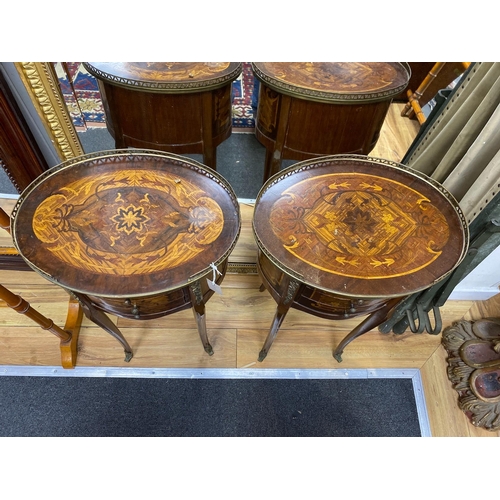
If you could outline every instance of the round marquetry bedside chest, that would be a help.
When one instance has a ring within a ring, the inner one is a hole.
[[[232,125],[232,83],[242,72],[242,63],[219,62],[84,62],[84,66],[90,74],[97,78],[105,112],[108,129],[115,140],[116,147],[150,148],[181,154],[203,154],[203,163],[216,170],[216,147],[230,136]]]
[[[117,327],[103,312],[138,320],[156,318],[188,308],[193,308],[203,346],[210,355],[213,351],[207,336],[205,320],[205,303],[218,288],[225,275],[229,255],[236,243],[240,230],[240,215],[238,202],[232,189],[220,175],[200,163],[177,155],[149,150],[130,149],[93,153],[70,160],[52,168],[31,183],[21,195],[12,213],[11,232],[15,246],[28,265],[48,280],[61,286],[77,298],[88,318],[119,340],[125,349],[127,362],[132,356],[132,350]]]
[[[331,62],[256,62],[251,65],[255,76],[260,82],[260,88],[256,124],[256,137],[266,148],[264,182],[279,170],[283,159],[304,160],[325,155],[340,154],[369,154],[376,144],[392,99],[407,87],[411,73],[409,66],[405,63],[368,62],[364,63]]]
[[[256,199],[253,222],[253,229],[258,248],[258,271],[263,283],[261,290],[267,289],[278,304],[267,339],[259,355],[259,362],[265,358],[290,307],[321,317],[336,320],[368,315],[338,346],[333,355],[340,362],[343,350],[350,341],[385,322],[393,307],[404,297],[430,286],[447,276],[462,260],[468,248],[468,227],[459,205],[441,185],[422,174],[400,164],[360,155],[336,155],[297,163],[270,178],[263,186]]]

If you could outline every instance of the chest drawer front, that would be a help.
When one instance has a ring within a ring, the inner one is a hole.
[[[136,319],[150,319],[160,317],[165,315],[191,306],[189,295],[187,288],[178,289],[173,291],[148,297],[133,298],[125,299],[94,297],[89,297],[98,308],[121,317]]]
[[[300,304],[309,310],[315,311],[319,314],[339,316],[343,318],[347,318],[361,315],[368,314],[382,307],[387,301],[387,299],[366,299],[345,297],[315,289],[306,286],[298,301]]]

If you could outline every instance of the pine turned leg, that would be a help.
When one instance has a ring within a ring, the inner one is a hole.
[[[8,306],[19,313],[29,317],[43,329],[52,333],[60,339],[61,358],[63,368],[72,368],[76,365],[77,351],[77,343],[81,317],[81,312],[79,307],[75,309],[74,305],[70,304],[66,326],[71,328],[69,331],[64,330],[54,324],[52,320],[46,317],[31,307],[29,303],[20,296],[13,293],[0,284],[0,299],[4,300]]]
[[[61,361],[63,368],[73,368],[76,366],[77,354],[77,346],[81,324],[83,316],[83,312],[82,308],[77,300],[70,298],[68,305],[68,312],[65,325],[64,330],[71,334],[71,339],[68,341],[61,340],[60,345],[61,357]]]
[[[73,368],[76,366],[77,354],[77,345],[82,316],[82,311],[80,305],[75,301],[70,298],[68,309],[68,313],[64,331],[58,327],[50,320],[31,308],[30,304],[18,295],[14,294],[0,284],[0,299],[4,300],[10,308],[33,319],[38,325],[56,335],[60,340],[61,363],[63,368]],[[0,206],[0,226],[10,234],[10,217]]]

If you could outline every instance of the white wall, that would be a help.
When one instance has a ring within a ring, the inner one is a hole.
[[[450,295],[449,300],[486,300],[500,292],[500,247],[498,247],[487,257],[470,273],[460,282]]]

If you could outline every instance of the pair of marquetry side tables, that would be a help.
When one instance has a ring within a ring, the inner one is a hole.
[[[133,351],[108,314],[141,321],[192,308],[203,347],[209,355],[214,354],[206,330],[206,302],[218,291],[227,271],[229,257],[238,239],[241,228],[239,202],[227,180],[208,166],[176,154],[147,149],[123,149],[89,154],[65,162],[41,174],[21,195],[9,219],[14,245],[26,263],[43,277],[69,291],[73,324],[62,329],[32,310],[25,301],[0,291],[0,297],[16,310],[27,315],[61,339],[62,365],[68,368],[76,365],[77,322],[82,313],[121,342],[128,362]],[[263,362],[290,307],[332,320],[367,316],[338,346],[332,355],[339,361],[346,344],[384,322],[398,301],[443,279],[463,260],[468,244],[468,228],[457,201],[437,182],[401,164],[362,155],[333,155],[299,162],[271,176],[262,187],[254,204],[253,231],[257,246],[257,270],[262,280],[261,291],[268,290],[277,304],[266,341],[256,357]]]
[[[263,180],[267,181],[270,176],[278,172],[283,159],[299,161],[334,154],[369,154],[378,140],[383,122],[393,99],[407,87],[411,74],[409,64],[396,62],[296,62],[251,62],[254,77],[260,82],[255,129],[256,137],[266,150]],[[231,135],[232,115],[232,82],[242,73],[242,63],[228,62],[201,63],[151,62],[84,62],[85,69],[97,79],[105,113],[108,130],[114,139],[116,148],[148,148],[180,154],[202,154],[204,164],[216,171],[216,148]]]

